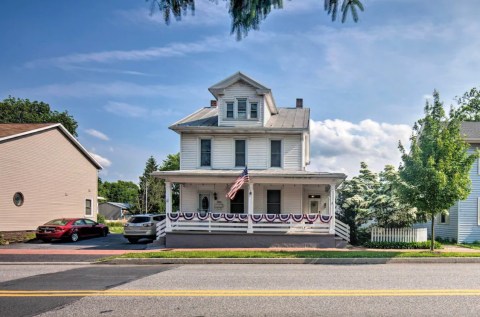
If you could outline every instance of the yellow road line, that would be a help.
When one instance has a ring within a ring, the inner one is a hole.
[[[97,296],[156,297],[370,297],[376,297],[387,296],[391,297],[410,296],[480,296],[480,289],[448,289],[424,290],[420,289],[414,290],[402,290],[384,289],[375,290],[371,289],[367,290],[362,290],[354,289],[352,290],[0,290],[0,297],[74,297]]]

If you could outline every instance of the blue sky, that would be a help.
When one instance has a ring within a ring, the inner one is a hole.
[[[356,174],[361,160],[367,161],[373,169],[378,170],[388,163],[398,165],[399,157],[397,142],[408,138],[411,126],[422,114],[424,104],[436,87],[447,105],[453,102],[453,98],[479,85],[480,61],[480,2],[476,0],[445,1],[405,0],[364,0],[365,12],[361,13],[359,23],[332,22],[323,10],[323,0],[300,0],[284,1],[284,10],[274,10],[257,31],[253,31],[241,41],[230,35],[230,21],[225,2],[220,0],[217,5],[208,0],[196,0],[196,16],[188,16],[166,27],[159,14],[150,17],[148,3],[142,0],[66,1],[33,1],[3,0],[0,5],[0,70],[0,98],[11,96],[47,102],[56,110],[68,110],[79,123],[79,141],[96,156],[105,168],[100,174],[103,179],[113,181],[118,179],[138,181],[148,157],[152,155],[160,162],[169,154],[179,151],[179,136],[167,129],[169,125],[199,108],[208,105],[212,97],[206,88],[240,70],[271,89],[279,106],[293,106],[296,98],[303,98],[305,105],[311,108],[312,130],[312,170],[345,172],[350,175]]]

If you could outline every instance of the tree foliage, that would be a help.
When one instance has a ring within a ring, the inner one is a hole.
[[[158,170],[158,165],[154,157],[152,156],[147,160],[143,175],[139,179],[139,207],[141,213],[159,213],[165,210],[165,205],[163,197],[164,197],[164,186],[162,186],[160,179],[154,177],[150,174]]]
[[[28,99],[22,99],[9,96],[9,97],[0,102],[0,123],[61,123],[73,136],[77,136],[76,130],[78,126],[78,124],[71,115],[69,115],[67,111],[61,112],[51,110],[49,104],[37,101],[31,101]]]
[[[455,114],[459,120],[466,121],[480,121],[480,91],[476,88],[472,88],[471,90],[466,92],[463,96],[455,98],[459,107]]]
[[[478,156],[477,152],[470,155],[467,151],[470,145],[464,141],[460,133],[461,118],[459,114],[461,110],[451,110],[450,115],[446,115],[438,92],[434,91],[433,105],[427,101],[424,111],[425,117],[417,121],[414,126],[411,138],[410,150],[408,153],[400,142],[399,146],[402,156],[402,163],[400,167],[400,174],[401,180],[399,193],[402,200],[416,207],[420,216],[426,219],[431,219],[431,230],[432,237],[431,250],[435,249],[433,242],[435,236],[434,225],[435,216],[445,212],[459,200],[466,199],[470,191],[471,182],[469,176],[469,172],[474,161]]]
[[[180,152],[175,154],[169,154],[165,160],[163,160],[162,164],[159,169],[161,171],[171,171],[180,169]],[[180,189],[179,184],[175,183],[172,186],[172,211],[179,210],[180,200]],[[165,205],[165,192],[162,198]],[[160,180],[163,187],[164,185],[164,180]]]
[[[107,181],[103,182],[99,177],[98,195],[106,199],[107,201],[112,202],[128,203],[131,207],[131,210],[138,210],[138,193],[139,189],[138,185],[133,182],[129,181],[124,181],[120,180],[115,182],[109,182]]]
[[[272,9],[279,9],[283,8],[283,0],[222,0],[229,1],[229,13],[232,21],[231,34],[236,34],[237,41],[248,35],[249,30],[258,30],[261,22],[266,19]],[[166,24],[170,23],[172,16],[178,21],[190,11],[194,16],[195,10],[195,0],[146,0],[150,5],[151,14],[155,13],[156,10],[160,11]],[[335,21],[339,10],[342,14],[342,23],[346,21],[349,11],[353,19],[356,23],[359,20],[358,11],[364,11],[364,6],[360,0],[324,0],[324,8],[328,15]],[[217,5],[219,0],[209,0]]]

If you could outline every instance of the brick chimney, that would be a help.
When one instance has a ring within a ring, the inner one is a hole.
[[[210,107],[214,108],[217,107],[217,100],[211,100],[210,105]]]
[[[303,108],[303,99],[301,98],[297,98],[296,101],[296,108]]]

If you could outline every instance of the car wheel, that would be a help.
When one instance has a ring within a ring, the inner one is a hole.
[[[45,238],[40,240],[44,241],[42,242],[51,242],[51,239]]]
[[[135,238],[128,238],[128,241],[133,244],[136,244],[137,243],[139,239]]]
[[[104,228],[101,233],[102,238],[103,237],[106,237],[108,234],[109,233],[107,228]]]
[[[77,242],[79,240],[79,236],[77,232],[73,232],[70,237],[70,240],[73,242]]]

